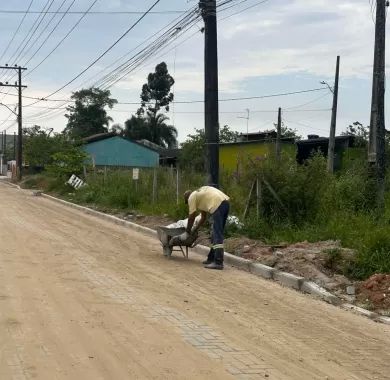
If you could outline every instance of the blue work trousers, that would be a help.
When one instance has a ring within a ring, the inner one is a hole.
[[[230,208],[230,205],[228,201],[223,201],[216,211],[212,215],[213,220],[212,235],[212,248],[216,249],[221,248],[223,249],[224,235],[224,230],[227,220]]]

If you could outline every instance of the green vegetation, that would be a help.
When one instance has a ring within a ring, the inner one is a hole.
[[[329,240],[340,240],[343,246],[357,250],[357,255],[344,266],[342,271],[352,277],[362,279],[376,272],[390,272],[390,192],[387,197],[385,212],[377,214],[372,208],[371,187],[364,165],[358,165],[334,176],[327,173],[325,160],[320,156],[315,156],[305,165],[299,165],[292,159],[284,156],[280,163],[271,158],[251,163],[245,170],[245,176],[222,175],[222,188],[232,198],[232,213],[241,219],[253,181],[258,177],[262,184],[261,203],[261,217],[257,218],[256,208],[253,204],[241,230],[228,230],[229,235],[237,233],[269,243]],[[186,216],[186,209],[181,199],[181,193],[188,188],[196,188],[204,184],[204,176],[188,170],[180,174],[180,203],[176,202],[176,175],[171,169],[161,168],[157,171],[157,191],[153,203],[153,170],[141,170],[140,180],[136,184],[129,171],[112,171],[89,174],[87,178],[88,186],[76,191],[70,188],[64,188],[63,182],[52,179],[43,181],[41,176],[35,180],[50,190],[65,194],[72,193],[71,199],[77,203],[95,205],[110,211],[137,212],[153,215],[167,214],[173,218],[181,218]],[[328,262],[329,266],[338,266],[340,261],[339,252],[329,252]]]
[[[162,147],[169,148],[175,148],[177,145],[177,130],[171,125],[167,124],[169,118],[164,114],[160,112],[162,110],[168,112],[170,107],[170,103],[174,100],[174,94],[170,91],[175,82],[173,78],[169,73],[165,62],[162,62],[155,67],[155,72],[148,74],[147,83],[143,84],[141,95],[141,106],[138,110],[136,116],[133,116],[125,122],[125,127],[123,133],[125,137],[135,140],[145,139]]]
[[[80,139],[94,135],[108,132],[108,125],[113,119],[107,115],[106,106],[111,110],[118,100],[111,98],[111,94],[109,90],[101,90],[97,88],[90,88],[74,92],[71,98],[74,102],[74,106],[73,104],[67,107],[68,114],[64,115],[68,120],[64,133],[71,137],[73,139]]]

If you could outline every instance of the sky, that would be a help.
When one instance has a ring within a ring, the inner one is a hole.
[[[304,137],[310,134],[328,136],[331,116],[332,94],[327,90],[278,97],[230,101],[225,99],[256,97],[314,89],[324,87],[320,82],[325,81],[333,86],[337,54],[341,56],[339,104],[337,127],[338,134],[346,130],[347,126],[356,121],[368,126],[370,113],[375,25],[369,0],[232,0],[232,8],[218,12],[218,39],[220,103],[220,124],[242,133],[262,131],[272,129],[277,119],[278,107],[282,108],[283,122]],[[56,91],[83,71],[115,42],[142,15],[138,14],[87,14],[65,41],[33,72],[29,73],[58,43],[80,18],[81,14],[68,14],[61,20],[62,14],[46,14],[39,26],[39,14],[29,13],[15,34],[24,14],[8,11],[26,11],[32,0],[13,0],[0,5],[0,64],[15,64],[27,66],[23,80],[28,87],[23,93],[25,97],[45,97]],[[204,36],[201,30],[203,23],[200,19],[192,28],[178,35],[169,46],[153,55],[138,68],[110,88],[113,97],[121,103],[138,103],[142,85],[158,63],[165,61],[171,74],[175,79],[174,93],[176,102],[167,115],[179,134],[179,141],[183,141],[196,128],[204,128],[203,103],[179,103],[204,99]],[[106,67],[112,67],[119,57],[139,51],[138,46],[181,15],[177,11],[185,11],[197,5],[197,0],[161,0],[153,10],[160,13],[149,14],[140,22],[107,54],[75,81],[45,101],[36,102],[24,97],[24,127],[36,124],[61,132],[66,126],[65,110],[49,110],[66,104],[50,100],[68,100],[72,92],[94,84],[93,79],[103,75]],[[91,11],[130,11],[145,12],[156,0],[97,0]],[[86,11],[94,0],[33,0],[30,11],[41,11],[51,4],[49,11],[65,10],[72,4],[71,11]],[[137,109],[137,104],[117,104],[109,113],[115,123],[123,124]],[[0,106],[0,129],[12,133],[17,130],[15,116],[5,106]],[[0,94],[0,102],[14,110],[17,101],[16,90],[12,88],[8,95]],[[1,81],[16,81],[4,71],[0,71]],[[29,62],[30,58],[40,45],[43,46]],[[33,36],[27,32],[36,30]],[[390,122],[388,112],[385,121]],[[8,87],[0,90],[7,93]]]

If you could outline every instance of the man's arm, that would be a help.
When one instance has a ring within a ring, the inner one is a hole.
[[[198,231],[200,228],[205,222],[207,218],[207,213],[203,211],[201,213],[201,220],[200,218],[199,222],[196,227],[195,231]]]
[[[186,231],[189,234],[191,234],[191,231],[195,220],[197,215],[196,216],[196,212],[195,212],[191,214],[190,214],[188,218],[188,221]]]

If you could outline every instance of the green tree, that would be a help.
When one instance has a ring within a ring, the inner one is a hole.
[[[177,130],[166,122],[170,119],[159,111],[163,110],[169,112],[169,104],[173,101],[174,97],[171,88],[175,82],[173,78],[169,73],[166,63],[162,62],[155,67],[155,72],[148,75],[147,82],[143,85],[141,95],[141,106],[137,112],[137,115],[132,117],[125,122],[125,127],[123,135],[129,139],[138,140],[144,139],[166,148],[177,147]]]
[[[53,162],[53,154],[60,151],[66,151],[73,145],[66,136],[62,134],[54,133],[52,129],[45,129],[40,126],[36,125],[32,127],[23,129],[24,148],[23,151],[25,161],[28,162],[31,167],[44,168]]]
[[[363,124],[358,121],[357,121],[347,127],[347,130],[344,132],[342,132],[342,135],[347,136],[352,136],[355,138],[354,145],[357,147],[366,147],[368,143],[369,135],[369,127],[365,127]]]
[[[109,131],[118,135],[121,136],[124,134],[124,129],[122,125],[118,123],[116,124],[115,124],[111,126]]]
[[[299,132],[295,129],[288,127],[283,121],[282,123],[281,130],[281,134],[282,138],[293,138],[298,141],[302,139],[302,136],[297,133]],[[274,126],[277,131],[277,125],[278,124],[274,123]]]
[[[77,175],[81,175],[83,171],[83,168],[86,164],[89,155],[78,146],[70,146],[69,149],[55,153],[52,157],[52,163],[47,167],[48,171],[58,178],[69,179],[70,176],[74,174]]]
[[[72,138],[77,139],[81,139],[96,134],[108,132],[108,126],[112,118],[107,115],[106,108],[112,109],[117,102],[117,100],[112,98],[109,90],[101,90],[97,88],[90,88],[88,89],[83,89],[74,93],[71,98],[74,102],[74,105],[68,107],[66,111],[70,112],[64,116],[68,119],[68,122],[64,132]]]
[[[156,118],[159,112],[163,107],[168,113],[169,109],[169,105],[174,99],[174,94],[170,91],[175,82],[173,77],[169,74],[167,66],[165,62],[162,62],[155,67],[155,72],[148,75],[147,82],[143,85],[141,95],[141,106],[138,112],[138,116],[143,116],[148,115]]]
[[[180,164],[184,167],[191,168],[195,169],[197,171],[201,171],[205,170],[205,153],[206,155],[205,146],[205,133],[203,129],[195,129],[195,134],[189,134],[185,142],[181,144]],[[220,128],[220,143],[224,143],[235,142],[239,135],[239,133],[230,129],[227,125]]]
[[[147,122],[145,118],[138,116],[133,116],[125,122],[124,133],[124,137],[134,140],[141,140],[143,139],[151,141],[152,139],[151,131]]]
[[[162,147],[169,148],[173,148],[177,146],[177,130],[172,125],[168,125],[165,121],[169,120],[166,116],[160,113],[155,116],[153,115],[149,115],[145,118],[134,116],[125,122],[124,136],[130,139],[136,140],[140,140],[144,139],[152,142]]]

